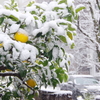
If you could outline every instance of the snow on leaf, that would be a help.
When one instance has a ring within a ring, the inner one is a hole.
[[[67,0],[68,7],[72,6],[74,1],[75,0]]]
[[[58,56],[59,52],[59,48],[58,47],[54,47],[52,53],[54,59],[56,59]]]
[[[23,50],[22,50],[20,55],[20,59],[23,61],[28,59],[29,58],[31,53],[30,54],[29,50],[25,50],[27,49]]]
[[[65,36],[61,35],[57,36],[61,39],[60,40],[64,42],[65,43],[67,43],[66,38]]]
[[[10,27],[10,33],[14,33],[17,32],[20,26],[21,25],[16,24],[12,24]]]
[[[18,58],[20,54],[20,52],[19,52],[14,48],[12,49],[13,53],[12,55],[14,60],[18,59]]]
[[[80,12],[81,10],[85,9],[85,6],[81,4],[77,6],[75,12],[76,10],[76,13]]]
[[[73,40],[73,33],[72,35],[71,31],[67,31],[67,34],[70,39]]]

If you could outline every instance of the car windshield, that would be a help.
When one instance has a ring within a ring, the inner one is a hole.
[[[95,79],[92,77],[76,77],[75,79],[75,83],[79,85],[95,85],[100,83]]]

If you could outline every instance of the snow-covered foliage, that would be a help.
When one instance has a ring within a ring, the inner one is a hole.
[[[85,6],[86,7],[85,10],[81,11],[79,17],[77,25],[78,26],[77,31],[77,35],[74,40],[75,40],[75,45],[76,45],[74,49],[75,50],[69,50],[69,52],[71,52],[74,56],[73,64],[70,66],[74,67],[70,70],[74,69],[75,73],[85,73],[89,74],[89,73],[93,75],[96,75],[96,69],[99,73],[100,59],[100,55],[99,57],[100,51],[100,42],[99,40],[100,30],[99,26],[100,27],[99,23],[100,15],[100,1],[98,0],[94,1],[96,0],[85,0],[79,1],[81,0],[76,0],[75,3],[75,5],[81,4]]]
[[[74,23],[76,23],[79,11],[85,8],[82,6],[75,7],[74,5],[74,1],[72,0],[56,0],[52,1],[49,3],[46,2],[38,3],[34,1],[29,2],[29,4],[25,7],[23,11],[21,11],[14,0],[11,0],[6,2],[4,7],[0,5],[0,59],[0,76],[9,76],[9,77],[6,84],[2,84],[2,88],[6,88],[12,84],[14,85],[14,89],[12,91],[10,90],[3,90],[7,92],[3,92],[2,99],[3,100],[7,99],[8,100],[12,99],[11,96],[14,98],[19,98],[19,96],[22,100],[29,99],[27,100],[32,100],[33,97],[35,93],[35,90],[39,89],[43,84],[46,88],[49,85],[56,87],[60,82],[67,81],[68,76],[67,73],[68,68],[70,64],[71,54],[68,54],[65,49],[69,47],[72,48],[74,47],[74,37],[76,34],[76,29],[77,29]],[[37,86],[33,88],[28,86],[26,82],[29,79],[33,79],[37,82]],[[28,42],[22,42],[18,39],[22,39],[24,36],[27,41],[28,38]],[[15,37],[16,33],[18,34],[19,31],[20,35],[17,35],[17,40]],[[10,72],[6,71],[10,70]]]

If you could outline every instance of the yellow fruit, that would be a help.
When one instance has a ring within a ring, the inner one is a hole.
[[[3,43],[0,43],[0,48],[3,47]]]
[[[16,32],[14,36],[15,41],[16,40],[24,43],[28,41],[28,35],[20,32]]]
[[[30,79],[26,81],[27,85],[31,87],[35,87],[37,85],[35,80],[31,79]]]
[[[6,69],[6,71],[13,71],[10,69]]]

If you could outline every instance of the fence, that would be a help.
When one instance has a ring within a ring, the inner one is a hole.
[[[55,92],[49,91],[51,92],[47,91],[40,91],[39,94],[40,92],[39,97],[35,98],[35,100],[72,100],[72,95],[71,91],[63,91]]]

